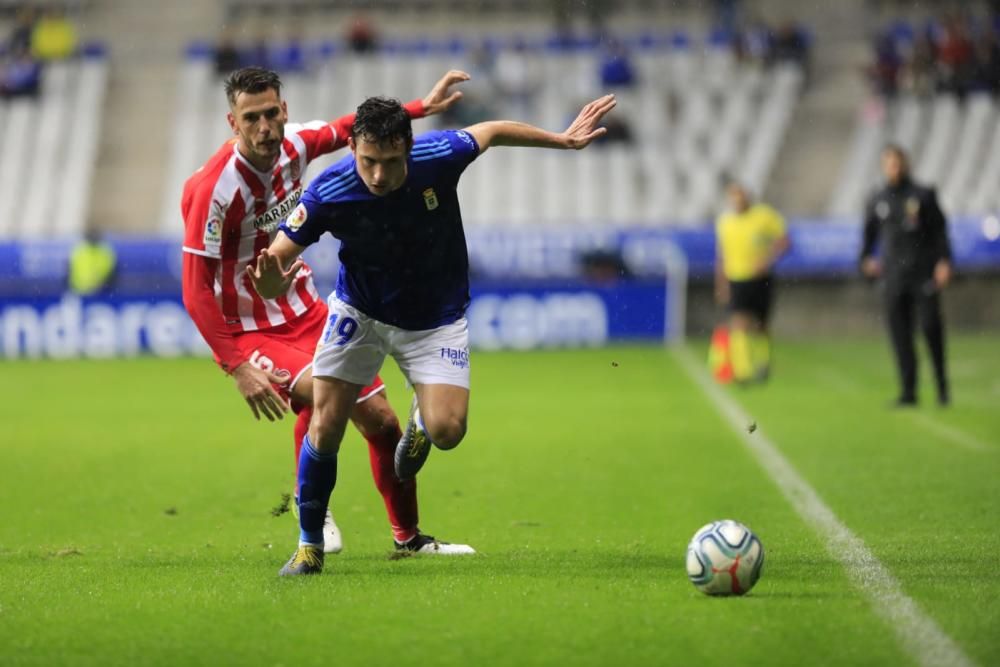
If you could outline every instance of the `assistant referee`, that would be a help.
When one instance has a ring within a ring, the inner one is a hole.
[[[952,258],[945,217],[939,206],[934,189],[917,184],[911,179],[906,151],[895,145],[888,145],[882,150],[881,167],[886,182],[884,187],[873,194],[866,207],[860,264],[863,274],[870,278],[884,278],[884,308],[900,381],[900,393],[893,405],[902,407],[915,405],[917,401],[917,363],[914,345],[914,330],[917,317],[931,353],[936,380],[938,403],[946,406],[950,401],[945,359],[945,338],[939,297],[952,278]],[[880,248],[880,259],[875,254],[876,248]]]
[[[720,216],[716,225],[717,254],[715,291],[717,300],[729,307],[730,351],[733,377],[737,382],[760,381],[767,379],[770,371],[770,342],[768,330],[773,294],[773,267],[780,257],[789,250],[790,244],[784,219],[775,209],[763,203],[754,202],[745,186],[737,182],[730,182],[726,188],[729,210]]]

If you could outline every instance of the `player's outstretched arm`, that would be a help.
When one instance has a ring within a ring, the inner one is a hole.
[[[579,150],[586,147],[595,140],[606,133],[606,129],[598,126],[603,117],[615,107],[617,103],[614,94],[609,94],[588,103],[566,130],[560,133],[550,132],[528,124],[512,121],[488,121],[468,127],[466,131],[473,136],[479,146],[480,154],[492,146],[534,147]]]
[[[460,70],[450,70],[437,82],[429,93],[422,100],[425,115],[429,116],[442,113],[462,99],[463,95],[462,91],[450,91],[452,86],[470,80],[470,74]]]
[[[292,241],[283,231],[279,231],[276,237],[269,247],[261,251],[257,258],[256,264],[248,265],[247,270],[251,281],[262,298],[269,299],[276,298],[286,293],[304,263],[299,257],[305,248]]]

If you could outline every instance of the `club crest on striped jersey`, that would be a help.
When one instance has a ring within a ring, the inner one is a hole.
[[[289,175],[291,180],[296,181],[300,180],[301,172],[301,165],[299,160],[295,159],[290,161],[289,166]]]
[[[286,226],[290,231],[295,232],[299,230],[304,222],[306,221],[308,212],[304,204],[299,204],[291,213],[285,223]]]
[[[423,191],[423,195],[426,207],[428,211],[435,210],[439,205],[438,198],[433,188],[428,188]]]

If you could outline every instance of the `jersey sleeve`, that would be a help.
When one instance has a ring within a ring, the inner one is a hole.
[[[457,178],[474,159],[479,155],[480,149],[474,137],[468,132],[464,130],[447,130],[430,132],[420,136],[421,143],[414,148],[411,154],[414,164],[432,160],[436,161]]]
[[[247,355],[239,348],[233,335],[226,325],[225,320],[214,296],[214,282],[218,260],[206,257],[200,257],[193,253],[185,253],[183,260],[182,283],[182,299],[185,307],[197,328],[210,347],[217,362],[226,373],[230,373],[247,359]]]
[[[784,217],[775,209],[769,207],[769,227],[772,238],[779,239],[783,237],[787,234],[787,226]]]
[[[279,229],[296,244],[305,247],[317,242],[326,230],[324,218],[327,206],[318,200],[310,187],[303,195],[299,203],[286,220],[280,224]]]
[[[183,251],[211,258],[221,258],[221,250],[225,212],[222,204],[212,201],[212,189],[204,187],[195,187],[185,191],[182,198],[181,209],[185,227]]]

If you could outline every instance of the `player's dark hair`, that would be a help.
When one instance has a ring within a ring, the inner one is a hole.
[[[362,138],[370,142],[381,145],[391,145],[401,141],[408,145],[412,143],[413,137],[411,119],[399,100],[382,97],[369,97],[357,109],[354,123],[352,127],[352,135],[355,139]]]
[[[281,86],[280,76],[275,72],[261,67],[251,66],[236,70],[227,76],[224,83],[225,91],[230,107],[235,106],[236,97],[241,93],[256,94],[272,89],[280,96]]]

